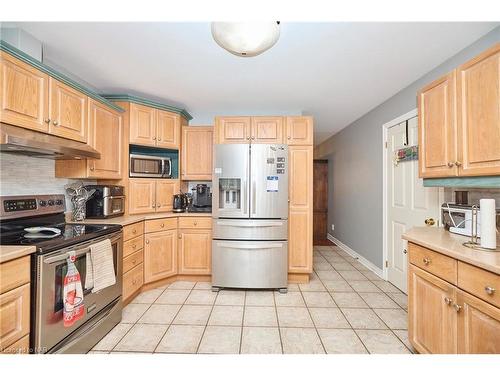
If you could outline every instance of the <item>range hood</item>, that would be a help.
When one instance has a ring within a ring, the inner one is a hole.
[[[65,139],[31,130],[10,125],[4,123],[0,123],[0,152],[16,153],[35,157],[51,159],[85,159],[89,158],[96,159],[100,159],[100,153],[88,145],[74,140]]]

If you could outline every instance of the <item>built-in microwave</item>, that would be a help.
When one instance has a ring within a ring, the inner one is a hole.
[[[172,178],[172,163],[169,157],[136,154],[130,153],[130,168],[129,177],[143,177],[166,178]]]

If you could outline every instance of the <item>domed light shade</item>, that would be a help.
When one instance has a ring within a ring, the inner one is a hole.
[[[257,56],[272,47],[278,41],[280,33],[280,23],[279,22],[213,22],[211,27],[214,40],[223,48],[235,55],[245,57]]]

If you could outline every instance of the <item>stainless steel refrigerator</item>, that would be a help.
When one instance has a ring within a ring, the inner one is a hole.
[[[288,146],[280,144],[226,144],[215,146],[214,153],[213,203],[212,286],[214,290],[222,288],[254,288],[261,289],[272,288],[287,292],[288,245]]]

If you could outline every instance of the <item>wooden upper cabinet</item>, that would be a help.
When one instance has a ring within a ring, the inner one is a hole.
[[[84,94],[53,78],[49,78],[49,91],[50,95],[49,108],[50,127],[49,132],[54,135],[82,142],[87,142],[87,132],[88,128],[87,113],[88,97]]]
[[[182,130],[181,172],[181,179],[186,180],[212,180],[213,154],[213,126],[184,126]]]
[[[458,313],[458,353],[463,354],[496,354],[500,353],[500,309],[480,300],[465,292],[457,290],[457,295],[456,302],[460,309]]]
[[[123,131],[122,117],[117,113],[111,110],[107,107],[91,99],[89,101],[89,144],[101,154],[101,159],[96,160],[88,159],[88,176],[96,178],[119,179],[122,177],[122,153]]]
[[[251,133],[251,117],[216,117],[215,134],[215,143],[221,144],[234,143],[248,143],[250,139]]]
[[[179,231],[178,253],[179,259],[179,274],[198,275],[211,275],[211,255],[212,233],[210,229],[183,229]]]
[[[425,178],[434,177],[455,176],[458,174],[458,168],[455,162],[457,161],[455,107],[455,84],[456,80],[455,73],[451,73],[431,83],[418,92],[419,146],[419,169],[420,177]]]
[[[156,109],[149,107],[133,103],[130,103],[130,143],[133,144],[152,146],[156,146],[156,119],[157,113]]]
[[[459,160],[462,164],[460,174],[464,176],[500,175],[500,42],[493,47],[461,66],[457,70],[457,98],[459,141]]]
[[[149,179],[134,179],[130,178],[129,181],[128,200],[129,208],[129,213],[132,214],[148,213],[155,212],[155,207],[156,181]]]
[[[408,301],[409,305],[409,338],[412,344],[419,353],[446,354],[452,354],[457,353],[457,314],[452,305],[456,299],[456,288],[452,285],[410,264],[409,267]]]
[[[289,145],[313,145],[313,121],[312,117],[308,116],[290,116],[286,118],[286,143]]]
[[[156,182],[156,197],[155,202],[156,208],[156,212],[171,212],[173,208],[173,195],[178,194],[180,189],[179,180],[162,179],[158,179]]]
[[[20,61],[8,54],[0,52],[0,113],[1,121],[10,124],[43,132],[48,132],[49,127],[48,122],[48,94],[49,78],[47,74],[43,73],[27,64]]]
[[[284,143],[284,124],[283,117],[251,117],[251,137],[252,143],[260,143],[279,144]]]
[[[144,255],[144,281],[147,283],[163,279],[177,274],[177,230],[168,230],[154,233],[149,233],[145,235]]]
[[[158,147],[168,148],[172,148],[176,149],[179,148],[180,138],[180,115],[160,110],[157,110],[157,141],[156,143]]]

